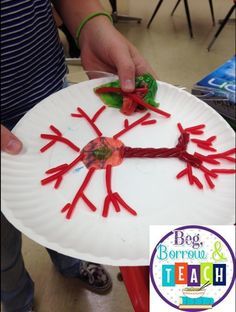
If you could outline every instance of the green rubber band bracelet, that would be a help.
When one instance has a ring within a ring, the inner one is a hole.
[[[113,20],[110,14],[106,12],[96,12],[94,13],[93,13],[89,15],[81,21],[80,25],[79,26],[76,31],[76,38],[78,41],[81,32],[86,23],[93,18],[97,16],[103,15],[108,17],[112,23],[113,21]]]

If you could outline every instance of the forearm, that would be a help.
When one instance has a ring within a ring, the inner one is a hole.
[[[103,8],[98,0],[58,0],[53,2],[56,9],[60,15],[63,20],[63,21],[67,28],[74,37],[76,36],[76,31],[78,27],[82,20],[90,14],[96,12],[100,11],[104,11],[104,8]],[[108,18],[104,16],[99,16],[95,18],[102,24],[104,20],[104,23],[109,22]],[[87,28],[87,25],[84,26]],[[89,23],[93,21],[89,21]]]
[[[87,20],[85,24],[82,24],[82,28],[77,43],[80,48],[82,64],[84,69],[89,70],[104,71],[118,74],[121,84],[122,91],[132,92],[134,88],[135,75],[140,75],[147,72],[152,73],[154,72],[150,66],[139,53],[135,47],[120,33],[116,29],[110,21],[109,16],[99,15]],[[76,33],[83,20],[91,14],[99,12],[104,12],[104,8],[101,5],[98,0],[54,0],[54,4],[62,18],[65,25],[72,35],[72,36],[76,37]]]

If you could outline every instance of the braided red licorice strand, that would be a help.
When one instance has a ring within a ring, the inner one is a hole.
[[[174,157],[184,161],[195,167],[200,167],[202,163],[202,160],[195,156],[190,154],[186,151],[189,140],[189,134],[185,132],[182,132],[178,140],[178,144],[173,148],[140,148],[124,147],[122,151],[122,156],[125,158],[169,158]]]

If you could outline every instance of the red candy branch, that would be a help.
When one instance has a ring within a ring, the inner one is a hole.
[[[106,108],[105,104],[104,106],[101,107],[94,115],[91,120],[93,123],[94,123],[103,112]]]
[[[82,160],[84,156],[83,154],[80,154],[78,157],[69,164],[63,164],[56,167],[50,169],[46,171],[46,174],[55,173],[50,176],[41,180],[41,184],[44,185],[45,185],[54,181],[56,181],[54,187],[54,188],[58,187],[58,182],[59,184],[62,180],[63,176]]]
[[[98,88],[94,91],[98,94],[111,93],[119,93],[126,96],[127,92],[122,91],[122,89],[118,87],[101,87],[99,88]],[[141,88],[136,88],[134,92],[136,93],[140,93],[144,95],[147,94],[148,90],[148,88],[146,87],[139,87]]]
[[[193,135],[200,135],[204,133],[205,132],[201,129],[205,128],[205,124],[195,125],[197,126],[189,127],[184,129],[182,125],[180,124],[182,123],[178,123],[177,125],[180,132],[183,133],[181,132],[186,132]]]
[[[132,92],[124,92],[121,88],[117,87],[100,87],[95,90],[96,94],[113,93],[118,93],[122,95],[125,103],[125,106],[123,102],[123,106],[124,106],[129,109],[126,109],[122,107],[121,111],[125,114],[127,115],[131,115],[136,109],[137,105],[139,105],[144,108],[150,110],[167,118],[168,118],[172,115],[158,108],[153,106],[146,102],[143,98],[147,93],[149,88],[145,87],[141,88],[137,88]]]
[[[167,118],[168,118],[172,115],[168,113],[147,103],[140,97],[137,94],[129,93],[125,95],[130,98],[136,103],[150,110]]]
[[[124,123],[124,129],[119,132],[112,137],[115,139],[116,139],[132,129],[138,125],[141,124],[148,119],[151,115],[150,113],[146,113],[145,115],[134,122],[130,124],[127,122]]]
[[[150,125],[158,123],[157,122],[157,120],[153,119],[152,120],[148,120],[141,123],[142,126]]]
[[[236,149],[234,148],[224,152],[215,154],[205,155],[195,152],[192,156],[206,163],[211,164],[220,165],[219,159],[226,160],[230,162],[236,162],[235,158],[229,156],[236,153]],[[211,169],[211,170],[207,168],[201,164],[198,168],[204,173],[204,177],[210,189],[213,189],[215,186],[212,180],[218,177],[218,174],[232,174],[236,173],[236,169]],[[212,145],[213,141],[215,141],[217,137],[216,136],[212,136],[205,140],[195,139],[191,139],[191,142],[195,143],[199,147],[205,150],[215,152],[216,150]],[[177,126],[181,134],[188,133],[193,135],[197,134],[199,135],[205,133],[202,129],[206,126],[203,124],[190,127],[184,129],[180,122]],[[202,189],[203,185],[196,176],[193,176],[193,182],[196,184],[198,188]],[[176,177],[178,179],[182,177],[188,173],[189,178],[189,169],[186,168],[179,173]],[[190,178],[189,181],[190,183]],[[192,183],[192,178],[191,181]]]
[[[52,146],[57,142],[59,142],[63,143],[68,146],[75,151],[78,152],[80,151],[80,148],[76,146],[76,145],[66,138],[62,136],[62,134],[55,126],[51,125],[50,128],[55,134],[56,135],[48,134],[42,134],[39,136],[43,139],[46,139],[51,140],[50,142],[40,149],[40,150],[42,153],[44,152]]]
[[[102,215],[103,217],[107,217],[108,215],[110,204],[112,203],[116,212],[120,212],[121,211],[120,206],[121,206],[125,209],[131,214],[135,216],[138,214],[121,198],[121,197],[117,192],[113,193],[112,191],[111,184],[111,180],[112,166],[110,165],[109,164],[106,168],[106,181],[107,195],[104,201],[104,203]]]
[[[66,212],[66,218],[69,219],[70,219],[75,208],[79,200],[82,199],[92,211],[96,211],[96,208],[89,199],[85,196],[84,192],[93,174],[94,174],[95,168],[90,168],[81,186],[77,192],[72,202],[71,203],[67,203],[61,211],[62,213]]]
[[[80,151],[80,148],[78,147],[69,140],[61,136],[52,135],[48,134],[41,134],[41,138],[46,139],[47,139],[51,140],[54,144],[56,141],[61,142],[68,146],[75,151],[78,152]],[[42,152],[42,149],[41,150]]]
[[[104,111],[106,107],[104,106],[98,110],[92,118],[89,117],[82,108],[78,107],[77,108],[77,112],[78,110],[79,114],[72,113],[71,116],[74,117],[81,118],[85,118],[87,122],[88,122],[95,132],[99,137],[102,136],[102,132],[99,130],[95,124],[96,119],[98,118],[100,114]]]

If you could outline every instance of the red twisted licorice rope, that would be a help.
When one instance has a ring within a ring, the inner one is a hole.
[[[127,147],[125,146],[122,151],[122,156],[125,158],[178,158],[181,160],[185,161],[191,165],[198,168],[202,165],[202,160],[195,156],[190,154],[185,150],[187,150],[187,146],[189,142],[189,134],[185,132],[183,132],[180,136],[177,143],[176,147],[172,148],[137,148]]]
[[[173,148],[138,148],[126,147],[126,145],[123,149],[123,157],[126,158],[161,158],[174,157],[178,157],[181,151],[180,149],[175,147]]]

